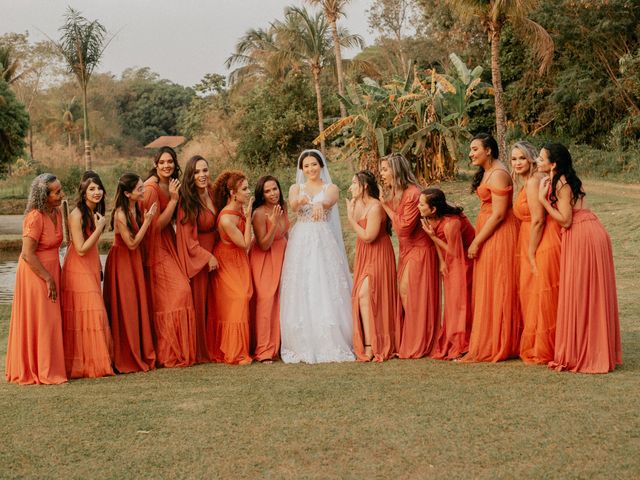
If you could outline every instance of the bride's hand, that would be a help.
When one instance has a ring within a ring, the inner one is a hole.
[[[324,214],[324,208],[322,204],[323,203],[315,203],[314,205],[313,203],[312,219],[315,221],[319,221],[323,218]]]

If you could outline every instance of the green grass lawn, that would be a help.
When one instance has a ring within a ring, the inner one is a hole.
[[[638,297],[640,254],[640,186],[587,182],[588,201],[609,230],[614,245],[620,306],[624,365],[609,375],[559,373],[513,360],[499,364],[461,364],[430,360],[393,360],[382,364],[274,365],[256,364],[246,367],[211,364],[176,370],[165,370],[93,380],[78,380],[60,386],[24,387],[0,383],[0,478],[368,478],[637,478],[640,474],[640,301]],[[467,183],[456,182],[442,185],[450,198],[464,205],[474,219],[478,204],[468,193]],[[4,372],[9,306],[0,307],[0,367]],[[347,245],[353,244],[353,236],[347,233]]]

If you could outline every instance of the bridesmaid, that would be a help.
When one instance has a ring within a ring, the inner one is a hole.
[[[214,247],[214,254],[219,261],[219,267],[214,276],[214,287],[216,294],[214,302],[214,313],[216,320],[216,328],[214,354],[214,360],[230,364],[250,364],[252,360],[250,353],[249,304],[253,291],[250,268],[247,254],[251,241],[251,226],[250,222],[253,199],[250,192],[247,179],[243,172],[233,170],[228,170],[221,173],[216,180],[213,187],[215,208],[218,213],[217,225],[221,240]]]
[[[444,192],[437,188],[427,188],[421,192],[419,207],[422,218],[421,222],[424,230],[435,244],[439,254],[444,294],[443,320],[436,346],[431,355],[434,359],[458,360],[467,352],[472,322],[472,289],[473,261],[468,258],[468,249],[474,238],[476,232],[461,208],[452,206],[447,203]]]
[[[622,363],[622,357],[615,274],[610,237],[598,219],[584,204],[585,191],[573,167],[571,155],[563,144],[546,144],[540,152],[539,163],[541,169],[549,170],[551,178],[543,181],[540,186],[539,199],[549,215],[562,226],[561,244],[559,294],[554,359],[549,365],[558,370],[587,373],[608,373]]]
[[[24,384],[59,384],[67,381],[64,358],[61,309],[59,296],[60,288],[60,273],[59,250],[63,237],[62,219],[59,207],[64,197],[60,181],[49,172],[36,176],[32,182],[23,223],[22,249],[18,263],[8,339],[5,372],[6,380],[11,383]]]
[[[278,357],[280,345],[280,280],[289,227],[289,220],[280,185],[277,179],[269,174],[258,179],[255,191],[255,199],[252,223],[255,236],[255,240],[250,251],[249,258],[254,288],[255,313],[254,317],[255,347],[254,359],[264,363],[270,363]]]
[[[472,180],[472,192],[476,192],[481,202],[480,210],[476,223],[476,235],[468,250],[469,258],[475,259],[473,278],[473,320],[468,355],[464,357],[464,361],[482,361],[497,362],[518,356],[521,330],[521,318],[517,287],[518,281],[518,267],[515,255],[517,250],[518,222],[512,211],[512,179],[506,167],[499,160],[498,144],[489,134],[482,133],[475,136],[471,143],[469,156],[473,165],[480,167]]]
[[[157,209],[157,204],[153,204],[143,215],[139,203],[143,199],[144,186],[140,177],[133,173],[126,173],[119,178],[115,199],[115,206],[112,213],[110,226],[114,233],[114,241],[106,259],[103,292],[105,305],[110,322],[114,346],[114,364],[118,373],[145,372],[155,367],[156,356],[154,350],[150,314],[148,308],[148,296],[144,276],[141,251],[139,247],[150,226]]]
[[[420,358],[428,355],[434,347],[438,335],[440,312],[440,295],[437,251],[433,243],[421,227],[418,205],[421,190],[406,158],[399,154],[394,154],[382,158],[380,162],[380,175],[385,185],[391,191],[388,198],[381,194],[380,201],[398,236],[399,244],[398,288],[404,313],[404,318],[401,328],[401,333],[397,332],[395,337],[399,358]]]
[[[144,185],[144,208],[149,211],[153,204],[158,204],[158,209],[143,243],[145,275],[150,292],[150,306],[155,334],[155,345],[157,366],[170,368],[190,366],[196,359],[195,314],[189,280],[179,263],[173,221],[178,201],[180,169],[175,151],[168,147],[161,147],[154,158],[154,164]]]
[[[212,253],[216,237],[215,229],[216,217],[208,161],[199,155],[195,155],[187,162],[180,191],[180,205],[176,222],[177,252],[183,269],[190,279],[191,289],[195,313],[196,363],[210,362],[214,335],[213,316],[208,322],[208,313],[212,306],[214,293],[211,274],[218,266],[217,258]]]
[[[112,367],[112,342],[107,315],[101,289],[101,278],[102,270],[98,250],[98,243],[107,221],[105,215],[105,190],[100,178],[95,172],[87,171],[83,176],[78,189],[78,198],[76,207],[70,214],[68,218],[70,242],[62,271],[62,296],[63,330],[66,369],[68,378],[100,377],[114,374]]]
[[[354,283],[352,294],[353,340],[354,350],[358,361],[372,361],[381,362],[395,356],[395,328],[400,325],[402,316],[401,305],[397,289],[396,261],[390,237],[391,225],[388,217],[378,199],[380,194],[375,177],[371,172],[366,170],[355,173],[349,190],[353,199],[346,201],[348,222],[357,235],[354,263]]]
[[[523,329],[520,347],[520,357],[526,364],[546,364],[553,359],[559,273],[560,233],[559,224],[549,217],[545,223],[546,212],[538,198],[540,181],[545,175],[537,172],[536,159],[538,155],[534,146],[527,142],[518,142],[512,147],[511,154],[512,171],[516,180],[520,179],[522,184],[513,208],[514,213],[521,222],[516,256],[520,268],[519,283],[519,296],[523,321]]]

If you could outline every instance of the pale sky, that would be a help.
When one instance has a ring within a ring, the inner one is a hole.
[[[46,39],[42,32],[56,40],[59,36],[58,28],[62,23],[65,10],[70,6],[80,11],[89,20],[97,19],[112,33],[119,32],[108,47],[98,71],[120,75],[125,68],[148,66],[162,77],[187,86],[193,86],[207,73],[228,74],[223,62],[233,51],[237,41],[249,28],[266,28],[272,20],[282,18],[284,8],[289,5],[303,5],[302,0],[74,0],[0,0],[0,34],[29,31],[32,41]],[[366,11],[374,0],[351,0],[346,18],[339,21],[353,33],[361,34],[367,44],[371,44],[374,36],[368,31]],[[344,57],[348,58],[355,52],[347,52]]]

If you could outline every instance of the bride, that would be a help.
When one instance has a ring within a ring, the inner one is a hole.
[[[297,213],[297,221],[290,233],[284,260],[281,283],[281,358],[286,363],[304,362],[311,363],[354,361],[352,345],[351,292],[352,283],[343,242],[337,204],[339,190],[331,181],[326,160],[319,150],[304,150],[298,158],[296,182],[289,190],[289,202],[291,209]]]

